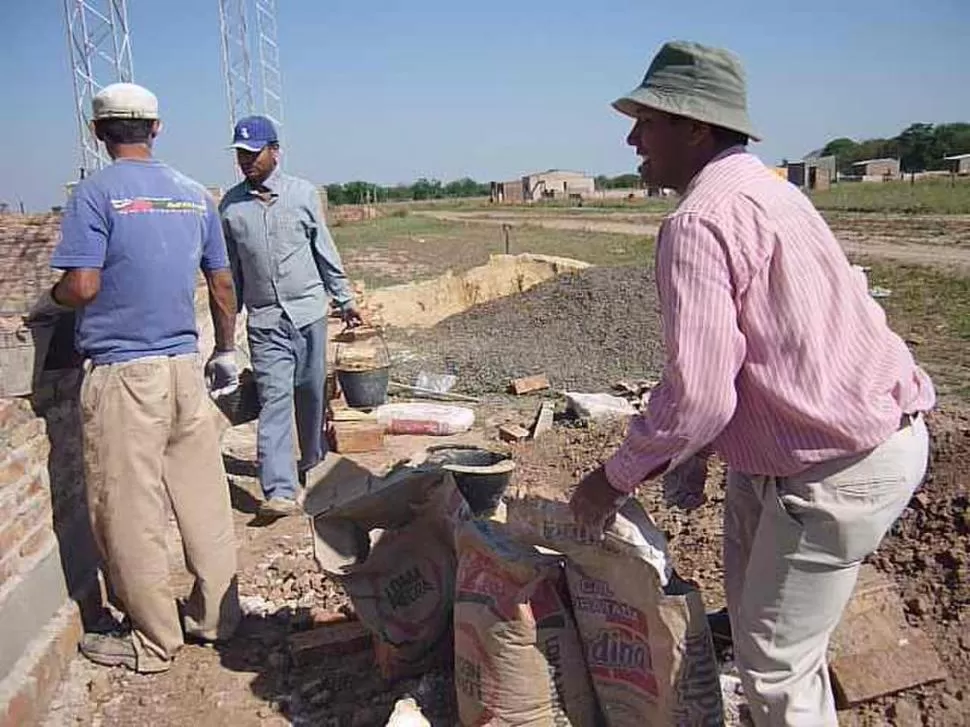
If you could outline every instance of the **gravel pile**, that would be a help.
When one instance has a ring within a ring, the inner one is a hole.
[[[397,354],[394,369],[395,379],[411,383],[420,370],[457,374],[456,392],[480,393],[505,391],[511,378],[546,372],[554,389],[601,390],[622,379],[657,378],[664,362],[656,291],[651,270],[631,267],[596,267],[544,282],[525,292],[480,305],[446,320],[426,331],[393,333],[390,343]]]

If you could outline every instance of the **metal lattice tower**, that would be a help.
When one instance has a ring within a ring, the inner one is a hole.
[[[223,66],[231,126],[247,114],[260,113],[271,118],[278,127],[283,123],[282,97],[282,83],[279,48],[277,38],[276,0],[219,0],[220,19],[222,39]],[[255,11],[255,28],[251,29],[249,23],[250,8]],[[253,57],[259,64],[258,75],[253,73]]]
[[[81,166],[88,174],[108,164],[110,160],[89,126],[88,121],[92,99],[104,86],[117,82],[133,82],[133,66],[126,0],[64,0],[66,25],[80,143]]]
[[[223,63],[230,120],[230,127],[234,126],[237,120],[255,112],[255,92],[251,64],[247,12],[248,0],[219,0]]]
[[[277,40],[276,0],[255,0],[258,53],[260,65],[263,102],[263,113],[274,121],[278,128],[283,125],[282,94],[282,80],[280,66],[279,48]]]

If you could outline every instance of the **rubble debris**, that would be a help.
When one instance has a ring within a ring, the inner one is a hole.
[[[590,393],[566,392],[566,401],[567,411],[571,411],[579,418],[585,420],[599,421],[633,416],[637,414],[637,410],[627,399],[604,393]]]
[[[530,434],[530,439],[535,439],[551,430],[554,422],[554,404],[550,401],[544,401],[540,406],[535,418]]]
[[[526,440],[530,437],[530,431],[521,426],[516,424],[506,424],[500,426],[498,432],[500,440],[504,442],[514,443]]]
[[[549,379],[545,373],[533,375],[510,380],[510,390],[516,395],[522,395],[548,389],[550,388]]]
[[[855,591],[832,638],[830,646],[830,668],[836,693],[842,706],[851,706],[922,684],[947,679],[947,673],[930,641],[922,632],[906,623],[902,602],[893,581],[869,564],[862,567]]]

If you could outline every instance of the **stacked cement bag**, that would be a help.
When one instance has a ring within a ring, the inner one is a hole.
[[[509,538],[503,525],[491,522],[469,522],[463,526],[459,539],[459,559],[454,617],[455,645],[455,681],[461,725],[514,725],[523,727],[580,726],[596,724],[597,707],[576,626],[569,608],[561,557],[540,554],[534,547],[523,545]]]
[[[541,544],[565,555],[568,588],[593,685],[606,723],[611,727],[687,725],[704,727],[724,724],[716,657],[701,595],[693,587],[671,575],[663,536],[637,502],[631,500],[621,511],[603,539],[576,525],[567,504],[533,499],[509,502],[507,520],[517,538]]]
[[[314,517],[315,557],[320,567],[343,585],[362,623],[377,636],[377,660],[385,677],[392,679],[423,674],[435,665],[450,662],[452,651],[452,610],[457,566],[456,537],[460,524],[469,517],[468,509],[449,472],[438,468],[403,468],[386,477],[378,477],[347,460],[339,460],[307,497],[305,508]]]

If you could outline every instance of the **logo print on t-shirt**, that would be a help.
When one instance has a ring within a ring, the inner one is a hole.
[[[139,197],[124,199],[112,199],[111,203],[114,210],[117,214],[122,215],[152,213],[191,213],[204,215],[207,209],[205,204],[192,200],[180,200],[169,198],[155,198]]]

